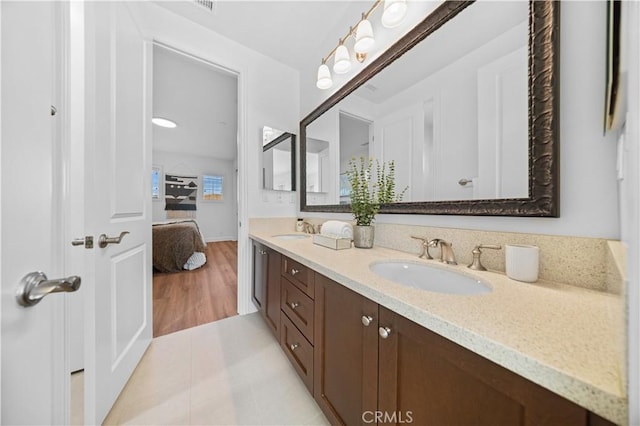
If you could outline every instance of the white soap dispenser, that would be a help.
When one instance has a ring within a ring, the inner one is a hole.
[[[303,232],[304,230],[304,225],[303,220],[302,218],[298,218],[296,224],[295,228],[297,232]]]

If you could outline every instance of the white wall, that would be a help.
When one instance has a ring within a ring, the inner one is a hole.
[[[601,237],[618,239],[620,238],[615,166],[616,148],[615,135],[602,136],[602,128],[605,90],[606,18],[605,2],[562,2],[561,20],[560,77],[560,175],[560,218],[533,218],[411,215],[378,215],[377,223],[400,223],[435,226],[562,235]],[[306,86],[302,87],[302,105],[308,106],[314,101],[316,106],[333,92],[322,92],[316,88],[307,74],[301,80]],[[328,216],[328,214],[316,214],[304,213],[304,216]],[[339,217],[348,218],[352,215],[344,214]]]
[[[204,237],[207,242],[216,241],[237,240],[236,199],[237,189],[233,180],[234,170],[233,161],[195,155],[154,150],[152,156],[153,164],[161,166],[164,174],[170,174],[198,176],[198,185],[196,207],[196,221]],[[223,175],[223,201],[203,201],[202,196],[202,174]],[[152,215],[152,221],[162,221],[166,219],[165,203],[163,197],[159,200],[153,200]]]

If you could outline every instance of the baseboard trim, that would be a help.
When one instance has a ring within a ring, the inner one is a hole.
[[[209,243],[210,242],[230,241],[237,241],[237,237],[233,236],[221,236],[219,237],[205,237],[205,242]]]

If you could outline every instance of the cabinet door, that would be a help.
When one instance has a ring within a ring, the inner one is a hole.
[[[350,425],[363,424],[363,413],[368,412],[373,416],[377,406],[377,368],[378,364],[377,323],[377,304],[336,283],[321,275],[316,273],[315,277],[314,362],[314,397],[332,425],[345,424]],[[370,317],[365,322],[369,322],[368,326],[363,325],[363,317]]]
[[[267,323],[279,340],[280,314],[280,300],[281,276],[280,271],[281,257],[280,253],[270,249],[266,249],[267,253],[267,267],[265,293],[264,297],[265,303],[263,314]]]
[[[266,285],[268,261],[266,247],[256,242],[253,242],[253,271],[252,294],[252,299],[259,311],[264,313],[265,309],[265,303]]]
[[[561,425],[587,425],[587,414],[586,410],[468,350],[380,306],[380,327],[390,329],[388,338],[381,337],[379,343],[379,409],[386,418],[385,424],[408,423],[423,425]]]

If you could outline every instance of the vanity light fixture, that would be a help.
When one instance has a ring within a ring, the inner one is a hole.
[[[330,71],[327,65],[323,62],[318,69],[317,78],[317,82],[316,84],[319,89],[327,89],[332,87],[333,83]]]
[[[344,44],[340,44],[337,48],[334,57],[334,62],[333,71],[337,74],[342,74],[346,73],[350,70],[352,65],[349,52]]]
[[[168,128],[176,128],[177,126],[178,125],[174,122],[170,120],[163,118],[157,117],[153,117],[151,121],[152,121],[152,123],[158,126]]]
[[[384,11],[381,20],[382,25],[386,28],[393,28],[398,26],[403,20],[406,15],[407,9],[407,5],[405,0],[384,0]]]
[[[354,45],[354,49],[356,53],[367,53],[371,51],[375,44],[375,42],[372,25],[368,19],[366,19],[364,13],[362,19],[357,27],[356,34],[356,40]]]
[[[318,68],[316,86],[320,89],[328,89],[333,86],[333,82],[329,68],[326,64],[329,59],[334,55],[334,60],[333,71],[337,74],[345,74],[352,68],[351,57],[348,49],[345,44],[351,36],[355,40],[353,48],[355,59],[361,63],[365,61],[368,53],[371,52],[375,44],[375,40],[373,32],[373,28],[369,18],[372,13],[380,4],[384,4],[381,20],[382,25],[387,28],[392,28],[398,26],[403,20],[407,11],[407,7],[406,0],[376,0],[369,10],[365,13],[362,13],[361,19],[357,22],[355,26],[350,27],[348,32],[329,53],[326,57],[322,58],[321,64]]]

